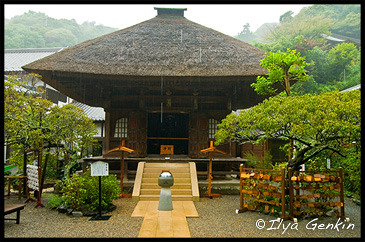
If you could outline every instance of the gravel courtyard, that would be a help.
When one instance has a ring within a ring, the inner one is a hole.
[[[280,237],[284,238],[289,237],[331,237],[335,238],[354,237],[360,238],[361,234],[361,207],[355,204],[350,200],[346,198],[345,203],[345,215],[351,219],[350,223],[340,221],[335,217],[320,218],[313,221],[314,218],[302,220],[295,224],[291,221],[284,221],[280,224],[276,217],[255,212],[248,212],[236,214],[235,210],[239,208],[239,195],[223,195],[223,198],[200,198],[200,202],[194,202],[200,218],[187,218],[190,231],[192,237],[242,237],[246,238],[275,237]],[[61,237],[109,237],[113,238],[132,237],[137,238],[144,218],[131,218],[131,215],[137,203],[130,198],[123,198],[117,199],[113,203],[118,207],[113,211],[106,214],[112,215],[110,219],[106,221],[89,221],[91,217],[74,217],[59,213],[55,210],[51,210],[47,208],[34,208],[36,202],[29,202],[21,213],[20,224],[16,224],[13,220],[5,220],[4,225],[4,238]],[[17,200],[16,198],[4,198],[4,203],[23,203],[26,199]],[[329,223],[336,225],[332,228],[324,229]],[[41,202],[46,205],[47,199],[44,195]],[[8,218],[15,218],[15,213],[5,216]],[[318,226],[323,223],[325,226]]]

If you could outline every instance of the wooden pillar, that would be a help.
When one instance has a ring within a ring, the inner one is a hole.
[[[285,217],[285,206],[286,202],[285,195],[285,168],[282,168],[281,171],[281,201],[282,213],[281,218],[284,219]]]
[[[243,191],[242,193],[243,187],[243,180],[241,176],[241,175],[243,171],[244,165],[242,164],[240,164],[240,175],[239,173],[240,179],[240,211],[242,211],[244,206],[243,205]]]
[[[291,178],[293,175],[292,167],[291,169],[289,166],[288,171],[288,175],[289,191],[289,216],[292,221],[294,217],[294,200],[293,183],[291,179]]]
[[[111,125],[111,117],[110,110],[105,109],[105,135],[103,145],[103,154],[108,153],[106,152],[110,149],[110,145]]]

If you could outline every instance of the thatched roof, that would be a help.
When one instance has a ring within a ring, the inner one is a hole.
[[[215,76],[253,76],[265,74],[266,70],[259,65],[263,57],[264,51],[246,43],[191,21],[184,17],[168,16],[157,16],[151,19],[127,28],[73,46],[22,67],[25,71],[43,74],[47,72],[56,72],[81,73],[120,76],[173,76],[177,77],[192,76],[210,77]]]

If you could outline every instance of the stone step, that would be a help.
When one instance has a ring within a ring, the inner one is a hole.
[[[189,167],[189,163],[166,163],[168,162],[164,163],[150,163],[146,162],[145,164],[145,168],[161,168],[163,169],[174,168]]]
[[[135,184],[132,197],[134,200],[149,201],[158,201],[161,189],[158,185],[158,178],[162,171],[163,170],[169,170],[172,174],[174,178],[174,184],[171,188],[172,198],[173,201],[199,201],[199,196],[196,176],[196,172],[195,163],[189,162],[181,163],[175,163],[170,161],[168,162],[140,162],[136,174],[136,181],[138,177],[138,180]]]
[[[172,174],[175,180],[176,177],[177,178],[190,178],[190,173],[172,173]],[[158,178],[160,174],[161,173],[143,173],[143,178],[154,178],[158,179]]]
[[[190,177],[186,178],[174,178],[174,184],[187,183],[191,183],[191,181]],[[142,184],[145,183],[151,183],[158,184],[158,178],[142,178]]]
[[[172,195],[172,201],[191,201],[193,200],[193,196],[191,195]],[[140,195],[139,198],[140,201],[159,201],[159,195]]]
[[[171,192],[172,196],[175,195],[192,195],[192,190],[190,189],[171,189]],[[140,192],[141,195],[160,195],[160,189],[141,189]]]
[[[161,189],[161,187],[156,183],[143,183],[142,181],[141,188],[142,189]],[[172,187],[171,185],[171,189],[191,189],[191,184],[189,183],[177,183],[177,184],[175,183]]]
[[[159,175],[162,171],[163,170],[169,170],[172,174],[177,173],[188,173],[190,172],[190,168],[188,167],[176,167],[167,169],[163,168],[159,168],[153,167],[149,168],[145,167],[144,169],[144,173],[159,173]]]

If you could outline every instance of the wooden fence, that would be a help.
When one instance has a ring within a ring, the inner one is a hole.
[[[335,211],[338,217],[345,220],[344,205],[343,172],[343,168],[340,167],[337,171],[332,171],[328,170],[324,171],[294,171],[289,167],[288,172],[289,197],[290,205],[289,204],[290,211],[290,218],[298,217],[305,213],[311,216],[315,214],[319,216],[324,216],[328,210],[335,208]],[[341,211],[337,211],[339,207]]]
[[[305,214],[309,216],[317,215],[324,216],[330,210],[334,208],[338,218],[345,219],[344,208],[343,177],[343,169],[340,168],[336,171],[293,171],[290,167],[287,173],[283,167],[281,170],[274,170],[246,168],[241,163],[240,168],[240,209],[236,212],[244,212],[250,210],[259,210],[268,213],[278,213],[282,219],[293,219],[301,216]]]
[[[285,189],[285,169],[279,170],[270,170],[260,169],[244,168],[243,165],[240,165],[240,207],[239,212],[243,212],[249,210],[257,210],[260,204],[264,204],[265,208],[265,212],[270,212],[270,205],[272,213],[276,209],[280,208],[281,212],[281,218],[286,218],[285,214],[286,210]]]

